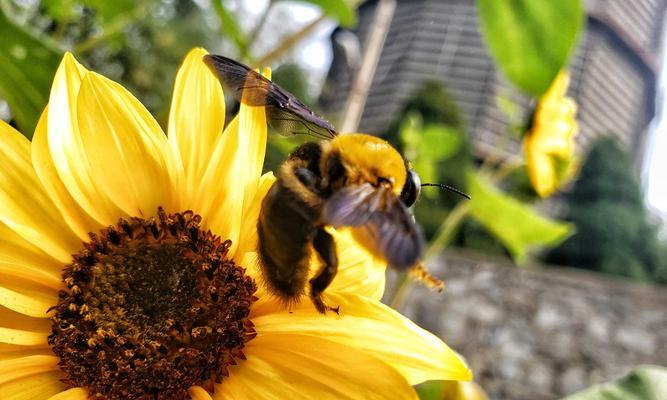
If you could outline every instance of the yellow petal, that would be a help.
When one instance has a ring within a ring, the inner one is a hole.
[[[393,366],[413,385],[428,380],[472,380],[472,373],[459,356],[438,338],[382,303],[359,296],[347,294],[326,296],[331,306],[340,306],[340,316],[330,313],[324,316],[318,313],[311,306],[302,306],[289,312],[283,312],[252,318],[258,333],[270,335],[277,334],[297,334],[323,338],[362,350]]]
[[[19,313],[38,318],[46,318],[48,309],[57,303],[57,290],[52,289],[27,281],[17,278],[11,278],[0,276],[0,305]]]
[[[47,344],[45,337],[43,346],[24,346],[16,345],[12,344],[0,343],[0,360],[7,359],[31,356],[34,355],[51,355],[53,354]]]
[[[84,400],[88,399],[88,391],[83,388],[72,388],[48,398],[48,400]]]
[[[7,328],[0,327],[0,343],[4,343],[19,346],[43,346],[47,345],[47,339],[48,333],[44,332],[36,332]]]
[[[41,185],[31,164],[30,151],[30,142],[18,132],[4,122],[0,120],[0,162],[2,166],[0,173],[0,221],[24,238],[42,249],[63,263],[69,262],[71,258],[70,254],[80,247],[80,243],[76,236],[67,226],[61,217],[57,209]]]
[[[169,116],[168,135],[170,144],[174,152],[180,155],[184,171],[185,208],[193,207],[189,203],[199,188],[201,179],[204,174],[216,141],[223,132],[225,120],[225,103],[222,89],[219,81],[204,63],[202,58],[208,53],[203,48],[197,48],[190,51],[183,62],[176,77]]]
[[[29,400],[46,399],[56,394],[65,390],[65,385],[59,381],[63,375],[59,372],[49,372],[10,381],[0,385],[0,398],[4,400]]]
[[[9,381],[30,376],[58,369],[57,365],[59,358],[53,355],[34,355],[32,356],[23,357],[12,359],[8,359],[0,360],[0,385]]]
[[[329,294],[340,293],[349,293],[363,296],[379,301],[383,295],[386,281],[386,262],[376,258],[355,241],[350,230],[346,229],[336,230],[331,228],[327,230],[333,235],[336,244],[339,263],[338,271],[334,279],[325,292],[325,301]],[[288,310],[279,300],[269,295],[265,288],[265,284],[262,279],[262,275],[259,271],[260,263],[256,252],[246,252],[235,262],[247,269],[247,273],[255,279],[258,285],[256,296],[260,299],[252,306],[251,315],[255,317],[278,311]],[[310,262],[310,272],[311,276],[317,272],[322,264],[321,259],[314,253]],[[311,307],[311,301],[307,296],[303,296],[298,308]]]
[[[252,207],[254,199],[258,189],[266,150],[267,136],[267,125],[264,107],[252,107],[241,104],[239,115],[239,135],[241,136],[240,147],[246,149],[246,153],[242,163],[238,164],[239,171],[243,176],[242,186],[244,189],[244,214]],[[247,145],[243,143],[247,141]]]
[[[82,143],[89,160],[91,172],[101,188],[114,203],[128,215],[137,216],[151,216],[156,214],[158,206],[162,206],[169,210],[177,210],[178,206],[174,188],[177,167],[165,136],[157,123],[139,101],[120,85],[93,72],[88,72],[83,79],[77,100],[77,117]]]
[[[31,156],[33,165],[37,175],[46,191],[58,209],[63,218],[76,235],[83,241],[89,241],[88,232],[96,232],[103,226],[90,216],[72,196],[59,176],[53,160],[51,157],[49,146],[48,125],[48,106],[44,111],[38,122],[32,141],[32,152]]]
[[[262,201],[275,181],[275,178],[272,172],[268,172],[261,177],[257,191],[250,207],[243,212],[238,249],[236,253],[240,255],[250,251],[256,251],[258,238],[257,233],[257,222],[261,209]],[[239,259],[235,257],[235,261],[238,263]]]
[[[77,99],[83,78],[87,72],[85,68],[75,60],[71,53],[66,53],[55,75],[49,99],[49,108],[46,140],[38,131],[37,144],[33,157],[43,180],[51,179],[53,168],[71,196],[87,214],[91,215],[96,221],[105,226],[116,223],[122,212],[100,188],[95,175],[90,166],[89,160],[82,143],[77,118]],[[68,204],[67,195],[53,192],[49,192],[55,198],[59,198],[56,203]],[[57,181],[51,180],[47,190],[60,190]],[[84,225],[76,230],[86,229]],[[43,148],[48,146],[48,151]]]
[[[336,243],[339,262],[339,269],[335,278],[325,293],[351,293],[368,297],[375,300],[380,300],[383,295],[385,287],[386,267],[386,262],[375,257],[355,241],[349,229],[339,230],[330,229],[330,231],[333,235]],[[310,264],[315,268],[322,262],[318,260]]]
[[[190,395],[191,400],[212,400],[211,396],[210,395],[206,390],[199,386],[192,386],[188,391],[189,397]]]
[[[47,318],[41,318],[31,317],[17,312],[0,305],[0,327],[18,329],[38,332],[49,333],[51,329],[50,323]]]
[[[311,399],[325,400],[364,399],[370,400],[381,399],[418,399],[413,389],[397,371],[375,357],[347,346],[316,337],[284,334],[261,334],[250,342],[244,351],[248,358],[230,369],[230,376],[224,379],[222,383],[215,385],[214,399],[252,400]]]
[[[238,243],[243,215],[247,215],[253,207],[256,194],[258,190],[266,147],[267,129],[264,107],[253,107],[241,104],[238,117],[233,120],[220,137],[213,152],[208,168],[202,180],[196,203],[204,216],[208,216],[206,223],[211,230],[225,239],[232,239],[231,255],[235,254]]]
[[[540,197],[547,197],[556,190],[557,186],[553,162],[548,155],[538,149],[534,145],[535,138],[527,137],[524,143],[524,148],[526,156],[527,169],[530,180],[533,187]]]
[[[238,150],[239,144],[238,117],[235,117],[230,123],[220,137],[216,145],[208,167],[201,183],[199,194],[193,198],[193,208],[201,213],[204,226],[210,229],[224,240],[228,239],[232,240],[232,244],[236,247],[240,233],[244,194],[241,188],[241,178],[234,167],[243,156]]]
[[[43,252],[37,247],[21,237],[4,224],[0,222],[0,276],[11,276],[39,283],[52,288],[56,288],[60,287],[61,281],[61,269],[63,264]]]
[[[51,328],[49,320],[45,318],[36,318],[25,315],[9,309],[0,305],[0,343],[4,343],[4,346],[22,347],[19,349],[8,348],[7,351],[0,348],[0,351],[5,357],[8,352],[17,352],[18,355],[23,352],[43,351],[47,344],[47,337],[51,332]],[[23,354],[27,356],[32,354]]]

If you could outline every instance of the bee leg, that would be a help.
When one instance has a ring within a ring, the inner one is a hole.
[[[321,297],[323,292],[330,284],[337,273],[338,265],[338,261],[335,242],[332,236],[322,228],[319,228],[313,241],[313,247],[324,262],[324,264],[314,277],[310,281],[310,296],[316,308],[319,312],[324,314],[327,310],[334,311],[337,315],[340,307],[333,307],[327,306]]]
[[[438,292],[442,292],[444,288],[444,283],[439,279],[430,273],[422,261],[420,261],[409,269],[409,273],[412,278],[419,281],[426,286],[431,289],[437,290]]]

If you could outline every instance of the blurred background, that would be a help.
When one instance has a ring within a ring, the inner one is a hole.
[[[475,380],[491,399],[553,399],[571,395],[595,384],[620,378],[640,364],[667,365],[667,156],[667,127],[662,121],[666,0],[475,0],[244,0],[116,0],[0,0],[0,117],[30,137],[48,98],[51,80],[64,51],[71,51],[87,66],[125,85],[165,127],[175,72],[187,51],[197,45],[255,66],[272,66],[274,80],[344,131],[360,131],[384,137],[400,149],[425,182],[448,184],[472,195],[472,201],[436,188],[425,188],[413,211],[430,242],[425,257],[429,268],[447,284],[441,295],[392,272],[384,300],[439,336],[466,358],[475,373]],[[482,399],[481,391],[431,382],[418,388],[423,399]],[[640,368],[613,389],[622,394],[638,382],[649,387],[665,386],[665,369]],[[301,140],[271,136],[265,168],[272,171]],[[627,398],[606,396],[590,388],[573,399]]]

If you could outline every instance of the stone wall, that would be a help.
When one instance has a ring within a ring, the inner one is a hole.
[[[401,311],[429,330],[440,336],[453,348],[465,356],[475,374],[475,378],[487,391],[492,399],[535,400],[559,398],[593,384],[622,376],[634,366],[644,363],[667,365],[667,287],[654,287],[578,270],[552,267],[517,268],[506,261],[484,259],[459,252],[443,257],[430,265],[430,270],[447,283],[444,294],[437,294],[417,284],[408,296]],[[391,293],[391,284],[386,293]]]

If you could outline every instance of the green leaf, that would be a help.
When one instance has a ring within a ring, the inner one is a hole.
[[[524,0],[477,0],[482,31],[490,51],[500,68],[510,81],[523,90],[534,96],[538,96],[545,92],[557,74],[565,65],[574,47],[583,22],[583,10],[580,0],[560,0],[546,1]]]
[[[356,24],[356,12],[347,0],[300,0],[318,6],[323,12],[326,15],[337,20],[342,27],[349,27]]]
[[[406,159],[412,163],[412,167],[420,176],[423,182],[433,182],[438,180],[437,168],[439,163],[455,155],[463,144],[462,135],[455,129],[445,124],[432,124],[422,125],[421,115],[417,112],[410,112],[402,122],[399,133]]]
[[[81,3],[86,6],[95,11],[96,14],[103,23],[107,23],[124,14],[128,13],[128,11],[140,5],[139,3],[131,0],[116,0],[112,1],[104,0],[82,0]]]
[[[415,387],[420,400],[439,400],[443,399],[443,394],[445,390],[446,381],[427,381]]]
[[[467,183],[467,188],[472,199],[469,203],[471,216],[483,225],[503,243],[518,263],[524,262],[529,251],[532,247],[551,246],[558,244],[573,232],[572,225],[552,220],[540,215],[527,204],[523,203],[500,191],[486,178],[473,171],[468,171],[466,175]]]
[[[43,0],[41,3],[45,9],[48,15],[57,21],[64,22],[70,21],[79,15],[76,6],[78,2],[75,0]]]
[[[0,96],[8,102],[12,114],[19,128],[27,137],[31,137],[37,121],[47,102],[52,80],[62,55],[60,51],[48,45],[42,40],[25,31],[8,20],[4,13],[0,12],[0,76]]]
[[[648,365],[637,367],[626,376],[615,381],[591,387],[566,398],[563,400],[662,400],[667,399],[667,368],[658,366]]]

